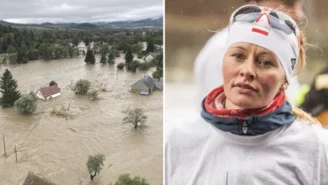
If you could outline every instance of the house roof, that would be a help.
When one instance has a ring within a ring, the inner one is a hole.
[[[150,52],[149,54],[148,52],[148,57],[150,55],[155,58],[157,56],[161,53],[159,52]]]
[[[47,97],[60,92],[60,88],[59,88],[55,85],[47,87],[46,87],[39,89],[41,93],[43,96],[43,97]]]
[[[144,76],[144,78],[142,80],[143,82],[148,88],[153,89],[154,87],[154,82],[153,78],[152,78],[148,75]]]
[[[155,86],[154,81],[155,80],[148,75],[147,75],[145,76],[141,79],[140,79],[132,85],[132,89],[141,89],[148,90],[148,89],[153,90]],[[145,89],[146,87],[147,89]]]
[[[33,173],[31,172],[29,172],[25,180],[23,185],[55,185],[55,184],[47,180],[40,177],[39,177]]]
[[[163,88],[163,84],[160,82],[156,82],[155,80],[154,84],[158,89],[162,89]]]

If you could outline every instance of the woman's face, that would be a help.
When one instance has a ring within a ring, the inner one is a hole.
[[[229,109],[244,109],[264,107],[270,103],[281,89],[286,80],[285,79],[285,72],[277,56],[271,51],[257,45],[248,43],[239,42],[230,46],[224,56],[222,69],[224,80],[224,91],[227,98],[225,106]]]

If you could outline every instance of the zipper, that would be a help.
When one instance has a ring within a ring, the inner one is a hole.
[[[242,123],[242,130],[243,134],[246,134],[248,129],[247,125],[247,121],[245,119]]]

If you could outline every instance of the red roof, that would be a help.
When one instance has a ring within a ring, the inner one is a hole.
[[[55,85],[47,87],[45,87],[40,89],[40,91],[43,96],[43,97],[47,97],[60,92],[60,88],[59,88]]]

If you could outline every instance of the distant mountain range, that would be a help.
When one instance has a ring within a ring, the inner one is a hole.
[[[0,19],[0,24],[2,25],[16,27],[23,27],[42,28],[46,28],[50,29],[59,28],[65,28],[82,29],[113,28],[126,28],[147,27],[163,27],[163,17],[159,17],[161,18],[153,19],[146,19],[135,21],[125,21],[107,22],[87,23],[53,23],[47,22],[39,24],[24,24],[12,23],[1,20]]]

